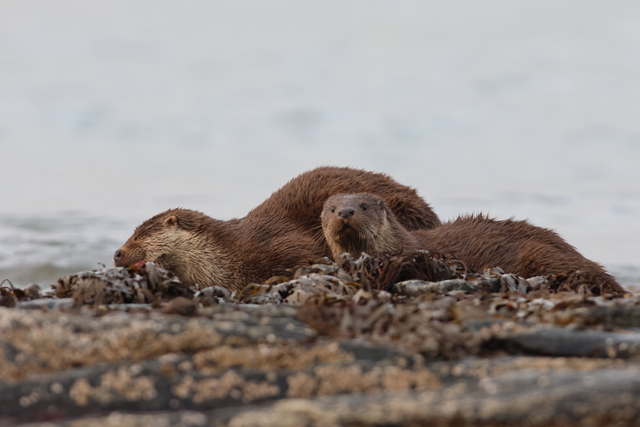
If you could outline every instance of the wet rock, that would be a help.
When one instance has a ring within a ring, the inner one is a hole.
[[[149,311],[155,308],[154,307],[153,304],[144,304],[130,303],[128,304],[107,304],[96,307],[99,310],[107,312],[110,311],[124,311],[128,312],[145,311]]]
[[[62,370],[102,363],[110,363],[124,360],[141,361],[169,353],[181,352],[188,353],[216,347],[228,342],[244,343],[304,341],[314,337],[315,332],[295,318],[285,316],[272,318],[254,310],[242,311],[240,307],[235,311],[224,313],[207,313],[199,317],[166,316],[156,311],[127,313],[120,311],[98,310],[75,313],[28,311],[0,308],[0,381],[16,381],[38,374],[50,374]]]
[[[461,279],[454,279],[437,282],[426,282],[418,280],[413,280],[401,282],[392,285],[390,292],[392,293],[409,297],[415,297],[427,293],[445,293],[456,290],[468,292],[478,292],[477,286]]]
[[[589,323],[628,328],[640,328],[640,306],[634,305],[628,306],[602,306],[591,309],[585,316],[588,319]]]
[[[408,256],[341,258],[337,264],[325,259],[295,268],[262,284],[249,285],[239,293],[216,287],[199,290],[185,287],[167,272],[150,263],[131,269],[108,268],[66,276],[54,288],[59,298],[36,298],[9,285],[2,286],[3,297],[15,308],[0,308],[0,425],[26,421],[56,420],[57,425],[105,425],[116,422],[126,425],[420,425],[590,425],[637,422],[638,386],[640,334],[626,329],[639,326],[640,296],[602,294],[564,275],[519,278],[496,268],[474,273],[457,260],[422,251]],[[619,391],[607,377],[622,382]]]
[[[41,296],[42,290],[40,286],[34,283],[28,285],[25,289],[25,294],[28,299],[32,299],[32,300],[41,298]]]
[[[193,300],[186,298],[182,297],[178,297],[171,300],[161,311],[165,314],[175,314],[185,316],[192,316],[196,314],[197,310],[197,304]]]
[[[151,426],[174,427],[204,427],[209,426],[212,418],[209,414],[195,411],[181,410],[171,410],[171,411],[147,413],[140,414],[120,412],[113,412],[107,415],[92,415],[68,421],[62,421],[41,423],[25,424],[20,424],[21,427],[120,427],[146,427]]]
[[[529,354],[536,354],[563,357],[612,357],[627,358],[640,354],[640,333],[615,333],[600,331],[579,331],[557,328],[543,329],[534,332],[522,334],[496,340],[497,344],[513,352],[523,352]]]
[[[511,372],[532,371],[545,372],[546,375],[554,375],[559,372],[581,372],[585,375],[598,370],[622,370],[637,371],[640,367],[637,361],[632,361],[620,359],[612,359],[569,357],[523,356],[497,356],[493,357],[466,357],[456,361],[431,361],[424,364],[441,379],[445,386],[449,386],[461,379],[465,380],[467,385],[479,385],[474,381],[491,378]]]
[[[447,367],[451,379],[435,387],[421,390],[388,390],[366,393],[274,399],[240,405],[219,406],[216,410],[187,410],[176,407],[170,412],[115,413],[47,424],[59,426],[112,425],[171,425],[262,426],[321,426],[330,425],[343,426],[422,425],[445,426],[457,425],[480,426],[495,425],[540,427],[544,426],[635,425],[640,421],[640,377],[638,369],[614,367],[621,361],[586,359],[520,358],[498,358],[494,360],[468,359],[455,364],[438,362]],[[457,372],[462,364],[468,372],[475,368],[474,374],[463,377]]]
[[[384,357],[378,361],[355,360],[353,352],[347,351],[334,343],[320,343],[313,345],[268,345],[239,347],[224,345],[190,355],[168,354],[154,360],[132,363],[100,364],[80,369],[68,370],[51,376],[24,381],[14,384],[0,384],[0,407],[4,408],[2,416],[10,419],[23,421],[78,416],[94,412],[104,412],[116,409],[123,410],[148,411],[176,409],[203,410],[241,405],[290,397],[308,398],[346,393],[372,393],[384,390],[427,390],[440,388],[440,381],[434,374],[420,364],[410,360]],[[365,348],[356,350],[362,354],[370,349]],[[351,350],[357,349],[357,345],[352,343]]]
[[[70,309],[76,307],[76,303],[74,299],[70,298],[44,298],[40,299],[18,303],[17,308],[25,310],[43,310],[47,311],[63,309]]]
[[[604,370],[586,375],[582,372],[570,372],[556,373],[552,376],[539,371],[526,371],[509,373],[479,382],[477,388],[468,387],[461,382],[441,391],[427,391],[419,393],[387,393],[330,397],[319,399],[290,399],[279,401],[265,408],[250,409],[228,417],[223,424],[236,427],[249,426],[283,426],[295,425],[318,426],[324,425],[347,426],[419,425],[442,426],[460,425],[477,426],[491,425],[539,427],[546,426],[622,425],[636,425],[640,420],[640,375],[624,370]]]

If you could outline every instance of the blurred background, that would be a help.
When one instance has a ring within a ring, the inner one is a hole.
[[[218,219],[240,218],[295,175],[320,165],[345,165],[388,173],[402,183],[414,186],[444,220],[480,210],[501,218],[530,219],[534,224],[556,230],[587,257],[603,264],[628,288],[640,289],[640,2],[486,0],[301,1],[107,0],[22,0],[0,2],[0,278],[21,286],[33,282],[46,285],[66,274],[112,264],[112,254],[143,220],[163,210],[178,206],[200,210]]]

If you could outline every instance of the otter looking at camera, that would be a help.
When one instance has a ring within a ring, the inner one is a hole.
[[[462,261],[472,270],[480,271],[486,268],[500,267],[507,273],[512,273],[525,278],[541,275],[568,273],[580,271],[585,272],[591,282],[618,293],[625,293],[624,288],[598,264],[584,257],[554,231],[532,225],[526,221],[506,220],[496,220],[481,214],[461,217],[428,230],[408,230],[402,226],[382,199],[371,193],[336,194],[325,201],[321,217],[324,235],[335,259],[342,253],[348,253],[357,258],[364,252],[370,255],[410,253],[420,249],[438,253],[451,254]]]

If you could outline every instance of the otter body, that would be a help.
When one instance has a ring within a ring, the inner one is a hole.
[[[331,251],[324,240],[320,220],[323,205],[327,198],[336,193],[365,191],[379,195],[393,213],[398,223],[410,230],[434,228],[441,222],[427,203],[411,188],[398,183],[386,175],[348,168],[322,167],[304,173],[291,180],[243,218],[226,221],[217,220],[195,211],[184,209],[172,209],[157,215],[142,223],[122,247],[115,252],[114,261],[116,266],[128,266],[142,260],[153,262],[177,275],[186,284],[197,284],[203,287],[217,285],[232,289],[240,289],[252,282],[261,282],[307,260],[329,255]]]
[[[506,272],[525,277],[540,275],[568,273],[580,270],[588,273],[589,280],[594,284],[605,285],[617,292],[624,292],[623,288],[598,264],[584,257],[554,231],[532,225],[526,221],[504,220],[495,220],[481,214],[461,217],[429,230],[406,230],[396,219],[383,200],[373,194],[344,194],[333,196],[326,201],[322,215],[323,230],[334,258],[345,251],[357,258],[364,252],[371,255],[383,253],[390,254],[410,253],[419,249],[452,255],[461,260],[472,270],[479,271],[485,268],[500,267]]]

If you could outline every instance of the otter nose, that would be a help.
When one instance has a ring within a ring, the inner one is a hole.
[[[346,219],[354,215],[354,209],[350,208],[343,208],[338,211],[338,216],[344,219]]]
[[[123,254],[123,253],[122,249],[118,249],[115,253],[114,256],[114,260],[116,263],[122,258]]]

